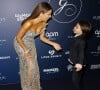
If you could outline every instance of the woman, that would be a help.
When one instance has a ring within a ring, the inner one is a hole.
[[[20,68],[21,84],[22,90],[40,90],[40,76],[38,64],[37,60],[37,56],[35,44],[34,37],[38,35],[40,36],[40,40],[54,47],[57,51],[61,50],[61,49],[60,45],[47,39],[45,36],[45,31],[47,23],[47,22],[51,17],[52,13],[52,9],[50,5],[49,4],[45,2],[42,2],[38,4],[32,13],[28,18],[23,21],[20,29],[14,40],[14,46],[17,53],[19,57],[20,61]]]

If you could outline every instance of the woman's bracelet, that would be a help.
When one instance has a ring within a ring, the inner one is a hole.
[[[24,52],[25,54],[29,52],[29,50],[27,50]]]

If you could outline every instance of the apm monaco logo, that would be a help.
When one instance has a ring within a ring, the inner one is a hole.
[[[53,13],[54,11],[53,15],[53,19],[59,23],[70,23],[76,19],[80,14],[82,6],[82,1],[80,0],[49,0],[49,3],[52,5],[53,9]]]
[[[59,34],[58,32],[46,32],[46,37],[50,40],[55,40],[56,38],[57,36],[58,38]]]

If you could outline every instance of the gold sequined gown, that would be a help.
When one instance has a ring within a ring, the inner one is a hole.
[[[14,42],[14,47],[17,53],[19,58],[20,74],[21,84],[22,90],[40,90],[40,75],[39,68],[37,60],[37,54],[35,44],[35,39],[34,41],[35,36],[38,36],[32,31],[28,31],[24,36],[22,39],[27,48],[29,49],[32,56],[32,60],[27,60],[24,55],[25,54],[24,51],[19,44],[16,39],[15,37]]]

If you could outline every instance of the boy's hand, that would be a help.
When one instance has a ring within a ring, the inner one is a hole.
[[[82,69],[82,65],[77,63],[78,64],[74,64],[76,65],[74,66],[76,70],[76,71],[80,71]]]

